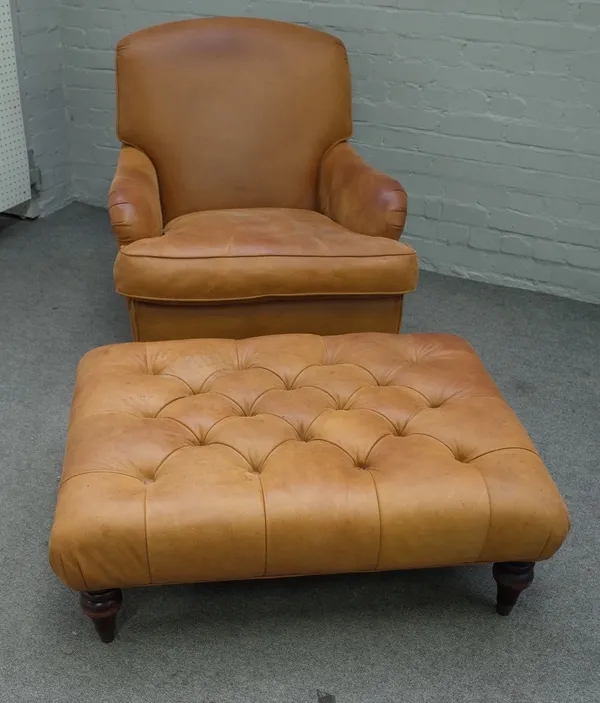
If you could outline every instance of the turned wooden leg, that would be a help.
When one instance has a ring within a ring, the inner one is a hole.
[[[122,604],[123,598],[122,591],[119,589],[106,590],[80,593],[80,604],[85,615],[92,619],[97,632],[104,643],[110,643],[115,639],[116,631],[116,622],[117,614]]]
[[[534,577],[534,570],[535,562],[507,562],[503,563],[495,563],[493,567],[493,576],[497,584],[497,604],[496,609],[497,613],[504,616],[508,616],[513,608],[522,592],[532,584]]]

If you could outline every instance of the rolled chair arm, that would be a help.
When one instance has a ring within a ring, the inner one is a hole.
[[[342,142],[333,147],[324,157],[321,167],[319,185],[319,211],[350,230],[367,235],[398,239],[402,232],[405,224],[407,211],[407,195],[401,184],[392,178],[374,169],[365,162],[347,142]]]
[[[116,172],[109,194],[109,210],[111,223],[120,247],[140,239],[159,236],[163,234],[163,219],[156,171],[151,161],[144,153],[133,147],[125,146],[121,150]]]

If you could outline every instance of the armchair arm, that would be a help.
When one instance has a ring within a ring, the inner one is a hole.
[[[123,246],[139,239],[163,235],[163,223],[157,175],[153,164],[144,153],[133,147],[124,146],[121,150],[116,172],[109,194],[109,210],[112,226],[119,245]]]
[[[407,211],[407,197],[405,191],[399,182],[372,168],[358,155],[350,144],[343,142],[333,147],[325,156],[321,165],[319,185],[319,208],[321,212],[348,229],[363,234],[398,239],[402,232],[405,224]]]

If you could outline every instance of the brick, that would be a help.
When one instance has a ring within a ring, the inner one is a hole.
[[[533,68],[535,53],[534,49],[515,45],[509,45],[507,46],[501,45],[498,50],[495,67],[509,71],[522,72],[527,71]]]
[[[380,136],[382,140],[382,145],[396,148],[411,149],[417,149],[417,135],[413,132],[408,132],[402,129],[382,128],[384,129],[379,128]],[[371,143],[375,143],[375,140],[371,140]]]
[[[474,248],[489,251],[499,251],[500,248],[501,238],[499,233],[493,230],[479,227],[471,229],[469,240],[469,245]]]
[[[343,20],[345,28],[362,30],[369,29],[376,29],[385,30],[392,29],[388,26],[380,26],[380,24],[374,22],[376,15],[372,8],[367,7],[345,6],[334,4],[329,2],[325,4],[317,4],[312,6],[309,11],[309,18],[310,22],[325,27],[334,26],[339,26],[341,16],[343,15]]]
[[[576,244],[588,247],[598,247],[600,236],[598,227],[588,226],[574,222],[567,222],[558,224],[556,239],[560,242],[565,242],[571,244]]]
[[[588,54],[584,54],[586,53],[573,56],[570,62],[570,71],[571,75],[577,78],[581,78],[588,81],[600,82],[600,53]]]
[[[401,60],[397,58],[391,60],[383,57],[373,57],[373,73],[378,79],[400,83],[403,82],[420,85],[424,85],[434,80],[437,74],[436,68],[432,63],[427,60],[416,61],[414,60]]]
[[[385,104],[377,108],[376,112],[379,117],[380,124],[426,130],[435,130],[439,122],[439,113],[425,110],[415,110],[391,104]]]
[[[576,101],[581,98],[581,87],[577,82],[570,79],[537,73],[532,73],[527,75],[514,74],[507,76],[506,85],[507,91],[526,98],[537,97],[544,99],[561,100],[568,101],[572,100]]]
[[[456,65],[462,63],[463,59],[462,54],[462,45],[460,41],[451,38],[441,37],[438,38],[428,37],[427,42],[426,53],[424,50],[424,39],[420,37],[399,36],[396,42],[396,50],[399,55],[405,58],[414,58],[421,59],[426,55],[428,59],[447,66]]]
[[[483,116],[472,116],[459,113],[442,117],[440,124],[440,131],[447,134],[459,136],[466,136],[480,139],[495,140],[501,140],[505,129],[505,123],[493,117]]]
[[[458,91],[454,92],[450,101],[450,111],[461,113],[487,113],[489,108],[488,101],[488,96],[482,91],[469,90],[467,91]]]
[[[431,220],[426,218],[413,215],[407,221],[407,232],[412,236],[418,236],[428,238],[434,238],[437,226],[437,222]]]
[[[566,0],[523,0],[517,11],[517,16],[521,19],[556,20],[554,21],[566,22],[571,19],[572,7]]]
[[[513,28],[513,24],[496,17],[489,17],[459,14],[449,14],[445,16],[443,26],[443,33],[449,36],[465,39],[474,40],[479,42],[510,43]]]
[[[397,9],[396,11],[385,11],[373,13],[373,29],[384,31],[390,31],[395,32],[402,36],[438,37],[442,34],[442,22],[443,18],[440,13],[427,12]],[[339,14],[336,20],[339,21]]]
[[[512,191],[508,193],[507,202],[508,208],[522,213],[536,215],[543,215],[546,211],[547,207],[546,203],[546,199],[541,196],[517,191]]]
[[[418,109],[423,109],[423,99],[422,101],[423,90],[419,87],[402,84],[389,87],[389,98],[391,102],[402,106],[403,107],[410,107]]]
[[[582,207],[577,201],[558,198],[544,198],[545,208],[548,216],[562,220],[592,220],[582,213]],[[560,227],[562,223],[557,224]]]
[[[538,125],[514,124],[509,124],[506,128],[506,141],[515,143],[561,150],[577,150],[577,139],[579,135],[577,130],[573,129],[561,129],[546,127],[542,127]]]
[[[506,235],[501,238],[500,245],[500,249],[502,252],[514,255],[527,257],[531,256],[532,250],[532,244],[528,239],[514,235]]]
[[[59,30],[65,47],[83,48],[87,46],[86,37],[86,32],[83,28],[68,27],[64,27]]]
[[[470,89],[486,91],[504,91],[508,89],[509,77],[507,72],[476,67],[454,67],[440,67],[434,75],[437,85],[455,90],[458,89]]]
[[[490,266],[492,270],[509,276],[512,278],[522,279],[524,280],[531,279],[535,280],[537,272],[536,263],[532,259],[515,256],[504,253],[495,253],[491,255]]]
[[[594,29],[563,23],[531,22],[515,22],[513,26],[512,38],[514,43],[534,48],[543,48],[564,51],[583,51],[594,50],[597,43],[596,33]]]
[[[115,62],[115,56],[114,51],[102,51],[86,49],[65,49],[65,57],[70,65],[82,69],[113,69]]]
[[[367,99],[372,102],[380,103],[388,100],[389,90],[388,85],[370,80],[366,78],[354,79],[354,90],[355,94]]]
[[[470,230],[468,226],[452,223],[445,222],[440,224],[439,229],[439,235],[442,240],[452,245],[463,244],[467,244],[468,240],[469,240]]]
[[[430,219],[440,220],[442,217],[442,203],[439,198],[433,199],[429,198],[425,203],[424,215]],[[437,190],[432,188],[426,189],[429,193],[433,192],[437,195],[441,195],[444,189],[443,182],[436,181],[440,186]],[[427,179],[427,177],[416,177],[416,178]],[[418,179],[416,185],[419,185]],[[410,180],[414,180],[415,176]]]
[[[567,260],[569,264],[577,267],[594,269],[600,271],[600,249],[580,246],[573,246],[568,248]]]
[[[504,209],[506,210],[490,210],[489,226],[495,229],[551,239],[557,227],[553,221]]]
[[[448,110],[455,95],[453,90],[434,87],[424,87],[421,91],[421,97],[423,105],[429,107],[442,110]]]
[[[550,241],[536,240],[533,244],[533,254],[534,258],[560,263],[564,263],[567,259],[568,249],[566,245]]]
[[[475,185],[459,181],[449,182],[439,179],[445,184],[444,193],[446,199],[456,201],[476,204],[487,209],[492,208],[503,208],[507,207],[508,191],[504,188],[499,188],[494,186],[490,187],[480,184]]]
[[[29,10],[18,14],[18,27],[23,36],[31,34],[45,33],[58,27],[58,16],[54,10]]]
[[[577,14],[577,21],[582,24],[591,26],[597,28],[600,24],[600,4],[596,1],[592,2],[579,2],[579,10]]]
[[[579,219],[585,222],[592,222],[597,224],[600,220],[600,203],[592,204],[588,204],[580,203],[580,213],[581,217],[574,217],[571,219]]]
[[[442,208],[442,218],[451,222],[470,225],[479,226],[484,225],[487,220],[487,212],[484,208],[458,203],[444,202]]]
[[[249,15],[283,21],[294,22],[299,23],[308,21],[310,8],[306,3],[300,2],[289,2],[283,3],[276,0],[255,0],[249,7]]]
[[[98,50],[113,50],[115,46],[110,31],[106,29],[89,29],[85,35],[85,44],[89,49]]]
[[[521,98],[499,96],[501,97],[492,97],[489,101],[489,110],[492,115],[503,116],[515,118],[523,117],[527,105],[527,101]]]
[[[535,53],[533,64],[534,71],[539,72],[566,76],[569,75],[569,67],[572,54],[570,53],[555,51],[547,51],[539,48]]]

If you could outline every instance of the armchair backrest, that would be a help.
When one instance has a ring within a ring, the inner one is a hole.
[[[316,208],[319,166],[325,153],[332,145],[351,136],[352,129],[350,77],[345,48],[337,38],[310,28],[266,20],[239,18],[213,18],[175,22],[146,29],[123,38],[117,49],[118,117],[117,132],[121,141],[146,153],[156,168],[165,223],[181,215],[200,210],[252,207]]]

